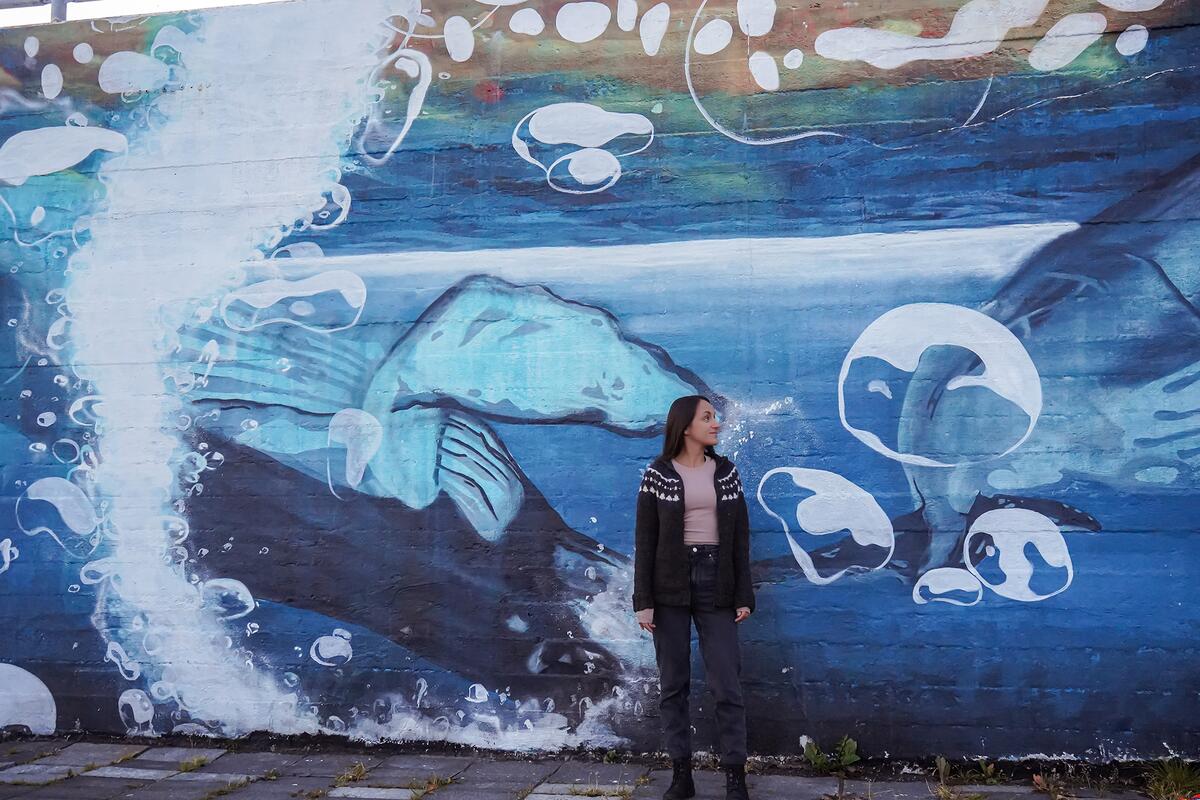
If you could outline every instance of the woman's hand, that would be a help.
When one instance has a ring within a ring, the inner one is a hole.
[[[735,623],[740,623],[749,618],[751,614],[749,607],[739,607],[736,611]]]

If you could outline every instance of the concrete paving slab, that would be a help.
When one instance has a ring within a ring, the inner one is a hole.
[[[485,789],[465,784],[440,789],[430,796],[430,800],[516,800],[522,796],[522,789],[510,787]],[[583,800],[579,797],[575,797],[571,800]]]
[[[80,776],[42,787],[26,795],[31,800],[108,800],[146,784],[142,781],[96,778],[85,776]]]
[[[448,777],[461,774],[475,763],[476,759],[469,757],[426,755],[401,755],[384,758],[375,766],[371,768],[372,776],[383,773],[393,773],[397,775],[408,775],[414,778],[421,778],[433,775]]]
[[[413,796],[413,791],[409,789],[393,788],[377,788],[362,786],[336,788],[330,791],[327,797],[334,798],[356,798],[362,800],[410,800]]]
[[[632,785],[636,778],[647,773],[650,767],[640,764],[602,763],[575,761],[565,761],[554,773],[554,783],[563,784],[593,784],[602,785],[623,784]]]
[[[582,792],[587,792],[586,796],[611,797],[619,794],[626,790],[631,790],[635,784],[631,781],[626,783],[606,784],[579,783],[575,784],[545,783],[536,786],[529,795],[537,800],[541,800],[545,796],[554,796],[569,795],[579,798]]]
[[[15,741],[0,743],[0,759],[17,763],[24,763],[54,754],[70,744],[68,740],[36,740],[34,741]]]
[[[166,763],[174,765],[201,758],[210,763],[225,754],[226,750],[221,748],[162,747],[147,749],[136,757],[132,762],[151,762]]]
[[[232,773],[223,773],[213,772],[209,773],[195,772],[188,772],[184,773],[177,773],[166,779],[167,783],[177,782],[223,784],[246,782],[258,779],[260,776]]]
[[[935,786],[933,782],[916,781],[898,782],[874,781],[847,781],[846,786],[847,793],[852,793],[862,797],[869,797],[873,800],[929,800],[933,795]],[[786,776],[779,776],[794,782],[802,778]],[[960,791],[959,787],[955,787],[955,791]]]
[[[24,796],[33,791],[36,787],[10,785],[0,784],[0,800],[16,800]]]
[[[273,781],[262,780],[254,782],[228,795],[229,800],[297,800],[304,797],[306,792],[328,791],[332,789],[330,780],[326,778],[295,777],[291,778],[283,778]],[[134,796],[128,800],[150,800],[139,796]],[[175,800],[172,796],[167,800]]]
[[[39,762],[11,767],[0,773],[0,784],[16,784],[43,783],[64,778],[73,772],[77,773],[80,769],[62,765],[49,765]]]
[[[958,785],[951,787],[957,792],[964,794],[1002,794],[1006,795],[1017,794],[1033,794],[1034,791],[1031,785]],[[1080,796],[1073,792],[1071,796]],[[935,785],[931,780],[930,787]]]
[[[789,775],[764,775],[751,773],[746,776],[749,789],[770,792],[789,790],[795,792],[798,800],[802,798],[819,798],[827,794],[836,794],[838,779],[830,777],[809,777]],[[846,782],[846,793],[866,792],[867,782]],[[724,787],[724,773],[715,771],[711,773]],[[666,772],[666,786],[670,781],[670,773]],[[924,795],[927,799],[929,795],[927,790]]]
[[[460,776],[465,784],[472,785],[530,787],[547,781],[562,766],[562,762],[533,762],[500,760],[494,761],[478,760]]]
[[[203,766],[196,770],[196,773],[213,772],[247,774],[261,776],[273,769],[281,772],[286,767],[299,761],[302,755],[293,753],[255,752],[240,753],[228,752],[218,759]]]
[[[359,754],[314,754],[301,757],[298,761],[280,769],[281,775],[303,777],[313,777],[328,776],[331,783],[333,778],[353,768],[360,761],[368,770],[378,765],[382,759],[378,757]]]
[[[38,764],[49,765],[81,767],[94,764],[99,766],[110,765],[135,756],[145,750],[146,746],[80,742],[68,746],[50,756],[39,760]]]
[[[110,800],[211,800],[213,789],[225,788],[218,784],[198,782],[181,782],[163,781],[146,785],[142,788],[121,795]],[[230,798],[240,797],[240,789],[233,789],[230,793],[223,796]]]
[[[176,774],[176,770],[158,769],[118,766],[99,767],[87,773],[89,777],[98,778],[115,778],[135,780],[156,781],[164,779]]]

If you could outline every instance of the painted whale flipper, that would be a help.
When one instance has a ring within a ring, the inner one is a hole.
[[[522,474],[507,450],[491,430],[471,415],[453,412],[446,415],[446,423],[440,441],[438,466],[439,484],[479,534],[493,541],[504,533],[517,514],[524,498]]]
[[[234,334],[212,325],[185,331],[180,340],[189,355],[194,354],[187,377],[177,381],[185,386],[199,426],[270,455],[296,470],[325,480],[335,494],[346,488],[400,500],[413,509],[425,508],[444,490],[479,534],[491,540],[502,534],[515,515],[524,497],[521,472],[498,438],[481,418],[468,413],[419,406],[391,411],[391,398],[373,405],[367,393],[383,352],[377,344],[285,326]],[[378,442],[365,441],[376,426]]]

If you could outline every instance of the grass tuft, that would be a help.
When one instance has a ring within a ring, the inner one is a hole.
[[[1146,770],[1144,777],[1147,794],[1154,800],[1179,800],[1179,798],[1189,798],[1200,791],[1200,769],[1195,765],[1176,758],[1158,761]]]
[[[178,765],[178,772],[187,773],[195,771],[208,764],[208,759],[203,756],[196,756],[196,757],[182,761]]]
[[[360,761],[354,764],[335,778],[335,786],[342,787],[360,781],[367,777],[368,770],[364,763]]]

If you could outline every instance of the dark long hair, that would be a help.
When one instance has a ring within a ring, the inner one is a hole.
[[[694,419],[698,405],[702,401],[712,402],[704,395],[692,395],[678,398],[672,403],[667,416],[662,454],[663,460],[671,460],[680,453],[684,446],[684,433]],[[713,459],[717,459],[717,454],[712,446],[705,446],[705,453]]]

